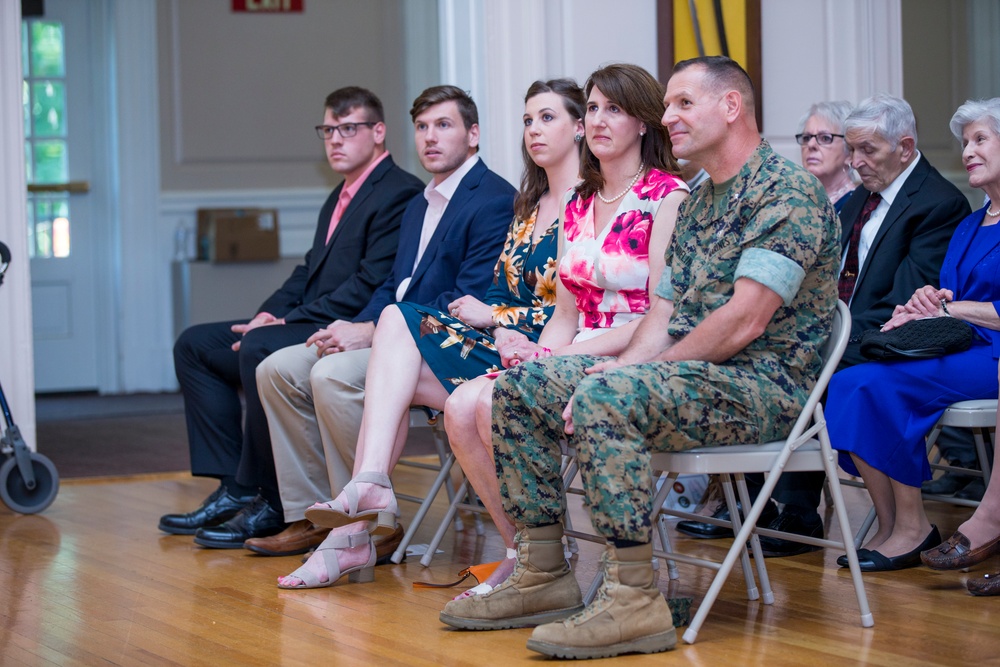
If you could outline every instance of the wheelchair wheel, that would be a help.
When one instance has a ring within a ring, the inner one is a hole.
[[[36,483],[34,489],[29,489],[18,469],[16,459],[10,456],[0,467],[0,497],[11,510],[24,514],[33,514],[43,511],[54,501],[59,489],[59,476],[53,463],[46,456],[36,453],[30,453],[30,459]]]

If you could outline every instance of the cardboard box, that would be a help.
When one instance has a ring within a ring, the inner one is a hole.
[[[246,209],[197,209],[197,222],[198,259],[216,262],[232,262],[276,260],[280,258],[278,226],[278,212],[273,209],[244,208]]]

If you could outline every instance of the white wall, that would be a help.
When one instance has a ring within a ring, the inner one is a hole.
[[[22,107],[21,26],[20,3],[0,1],[0,86],[0,236],[15,256],[0,288],[0,379],[13,416],[29,446],[35,449],[34,379],[29,265],[24,250],[28,247],[25,209],[26,193]]]
[[[900,0],[765,0],[762,4],[762,44],[764,121],[763,134],[777,151],[799,164],[802,155],[794,140],[799,119],[813,103],[828,100],[846,100],[854,104],[878,91],[902,95],[902,68]]]
[[[187,191],[161,192],[159,173],[159,117],[157,79],[157,18],[155,0],[107,0],[113,51],[114,122],[119,138],[114,147],[118,161],[115,217],[121,240],[108,254],[121,264],[113,277],[115,298],[108,305],[119,344],[111,375],[101,386],[104,391],[173,390],[171,301],[169,268],[173,255],[173,234],[179,221],[190,221],[198,205],[225,205],[236,201],[280,208],[283,255],[301,255],[308,246],[315,215],[326,191],[321,188]],[[407,41],[434,38],[432,26],[440,33],[441,81],[469,88],[480,106],[484,132],[483,159],[514,184],[519,180],[522,94],[533,79],[570,75],[582,83],[593,69],[609,61],[635,62],[656,74],[655,0],[620,0],[610,17],[602,0],[440,0],[436,19],[414,9],[405,21]],[[900,0],[767,0],[763,3],[764,131],[778,150],[797,161],[799,152],[792,138],[798,118],[814,100],[841,98],[856,101],[880,89],[901,94]],[[18,410],[18,421],[31,426],[31,376],[30,303],[26,262],[15,266],[0,293],[0,374]],[[9,65],[0,69],[0,179],[3,196],[0,229],[9,245],[24,247],[21,145],[19,70]],[[20,29],[13,2],[0,3],[3,63],[17,63]]]

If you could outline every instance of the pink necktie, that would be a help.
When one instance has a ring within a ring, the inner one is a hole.
[[[341,218],[351,199],[351,195],[344,189],[340,194],[329,224],[326,239],[326,244],[329,244],[333,234]]]

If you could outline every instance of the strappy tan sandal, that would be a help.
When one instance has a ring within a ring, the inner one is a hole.
[[[358,512],[359,495],[356,487],[356,483],[370,483],[392,490],[391,482],[388,476],[382,473],[364,471],[357,474],[344,488],[348,503],[348,511],[341,509],[336,499],[323,503],[317,504],[305,510],[305,518],[319,526],[327,528],[335,528],[361,521],[367,521],[367,532],[377,536],[389,535],[395,531],[399,513],[397,501],[393,498],[389,506],[382,509],[369,509]]]
[[[371,536],[368,532],[362,531],[348,535],[330,534],[315,551],[322,555],[328,576],[328,581],[321,581],[307,566],[302,566],[288,576],[299,578],[301,584],[294,586],[289,586],[278,583],[278,587],[282,589],[306,589],[323,588],[331,586],[346,574],[350,583],[368,583],[374,581],[374,569],[376,558],[376,551]],[[361,546],[368,543],[370,550],[370,556],[366,563],[341,571],[337,556],[338,550]]]

